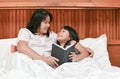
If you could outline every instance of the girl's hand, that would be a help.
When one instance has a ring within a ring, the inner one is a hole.
[[[93,57],[94,55],[94,51],[91,49],[87,47],[84,48],[88,51],[90,55],[88,56]]]
[[[54,68],[58,67],[59,66],[57,62],[59,61],[57,58],[50,56],[46,57],[44,57],[43,60],[44,61],[49,65]]]
[[[70,56],[69,54],[69,59],[76,62],[77,61],[79,61],[79,56],[73,52],[71,52]]]

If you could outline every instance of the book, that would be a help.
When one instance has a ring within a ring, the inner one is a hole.
[[[74,53],[79,54],[79,52],[75,49],[75,45],[71,45],[66,47],[67,48],[64,48],[61,46],[55,43],[52,45],[52,49],[51,56],[57,57],[55,58],[59,59],[58,65],[59,64],[60,65],[66,62],[71,62],[70,58],[69,60],[69,54],[70,56],[71,52],[76,52]]]

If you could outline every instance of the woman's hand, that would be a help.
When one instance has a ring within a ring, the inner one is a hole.
[[[58,67],[59,66],[57,62],[59,61],[57,58],[50,56],[46,57],[44,57],[43,60],[44,61],[49,65],[54,68]]]
[[[88,51],[90,55],[88,56],[93,57],[94,55],[94,51],[91,49],[87,47],[84,48]]]
[[[84,57],[80,54],[78,54],[78,55],[73,52],[71,52],[70,56],[69,54],[69,59],[73,61],[78,61],[82,59]],[[84,48],[89,52],[89,56],[92,57],[94,56],[94,51],[91,49],[87,47]],[[80,55],[81,55],[81,56],[80,57]]]

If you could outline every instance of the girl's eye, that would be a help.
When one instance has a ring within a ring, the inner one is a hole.
[[[65,30],[62,31],[65,32]]]
[[[62,32],[63,32],[63,30],[59,31]]]

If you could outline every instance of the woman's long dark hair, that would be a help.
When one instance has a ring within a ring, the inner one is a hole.
[[[72,40],[76,40],[74,41],[79,42],[79,38],[78,34],[72,27],[68,26],[63,26],[63,29],[67,30],[69,32],[70,40],[68,40],[64,46],[64,48],[68,45],[69,45]],[[57,40],[57,44],[61,44],[58,42]]]
[[[50,23],[52,20],[52,16],[47,10],[43,9],[37,9],[33,14],[31,18],[29,23],[26,28],[30,30],[33,34],[36,34],[38,29],[40,26],[42,21],[45,20],[48,15],[50,18]],[[49,38],[49,30],[51,29],[48,29],[48,32],[46,34]]]

